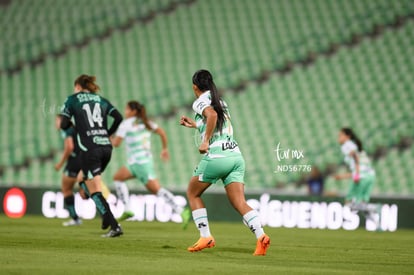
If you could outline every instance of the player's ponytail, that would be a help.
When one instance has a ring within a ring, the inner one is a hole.
[[[225,119],[225,114],[219,94],[216,86],[213,80],[213,78],[210,72],[206,70],[198,70],[193,76],[192,80],[193,84],[197,86],[201,92],[210,91],[211,97],[211,105],[217,113],[217,119],[216,128],[221,134]]]
[[[95,83],[96,79],[96,77],[83,74],[84,75],[80,75],[75,81],[74,84],[76,85],[80,85],[82,89],[84,89],[93,93],[95,93],[100,90],[100,87]]]
[[[341,131],[351,139],[357,145],[359,153],[360,152],[363,150],[363,146],[361,141],[354,132],[351,128],[342,128]]]
[[[151,131],[153,130],[150,123],[146,113],[146,109],[144,105],[137,101],[129,101],[127,104],[130,109],[134,111],[136,111],[136,117],[142,120],[146,128],[147,129]]]

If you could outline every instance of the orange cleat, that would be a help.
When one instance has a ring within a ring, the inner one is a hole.
[[[263,234],[257,241],[256,249],[253,255],[256,256],[265,256],[266,254],[266,252],[270,245],[270,237],[265,234]]]
[[[211,248],[215,246],[215,241],[213,237],[211,235],[210,237],[204,238],[205,237],[200,237],[200,239],[192,246],[187,249],[190,252],[197,252],[202,250],[206,248]]]

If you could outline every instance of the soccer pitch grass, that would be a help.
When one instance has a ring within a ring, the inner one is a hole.
[[[31,216],[16,220],[0,216],[0,274],[155,274],[302,274],[306,273],[317,274],[414,274],[414,230],[399,230],[395,232],[367,232],[363,230],[345,231],[314,230],[275,228],[264,228],[271,237],[272,244],[265,257],[252,257],[255,246],[255,238],[242,223],[211,222],[210,227],[216,240],[216,247],[196,253],[187,253],[186,248],[198,239],[198,232],[192,223],[185,232],[179,224],[154,222],[124,222],[123,227],[125,234],[119,238],[109,239],[99,237],[104,231],[100,230],[100,219],[85,221],[83,225],[78,227],[61,227],[62,220]]]

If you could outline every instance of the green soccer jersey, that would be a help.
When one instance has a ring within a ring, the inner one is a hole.
[[[152,131],[146,129],[145,124],[141,121],[135,117],[130,117],[132,118],[125,119],[120,125],[115,135],[123,138],[125,143],[128,160],[128,164],[132,165],[133,163],[140,164],[147,163],[152,161],[151,144],[151,135]],[[157,124],[150,121],[150,124],[153,131],[158,128]]]
[[[88,92],[82,91],[69,96],[66,100],[62,108],[61,115],[71,118],[74,117],[76,130],[77,130],[77,141],[82,151],[87,151],[94,148],[102,146],[112,146],[108,136],[107,121],[107,116],[116,110],[109,101],[99,95]]]
[[[216,129],[210,141],[210,144],[208,150],[209,151],[207,156],[210,158],[217,158],[230,156],[237,155],[241,154],[237,143],[233,136],[233,129],[230,118],[230,115],[227,104],[223,101],[221,101],[225,114],[225,121],[222,128],[221,132]],[[195,118],[197,128],[200,134],[201,140],[204,138],[206,129],[206,120],[202,114],[204,109],[211,105],[211,96],[210,91],[205,91],[193,104],[193,109],[196,113]]]
[[[354,159],[351,155],[352,152],[354,152],[358,155],[359,159],[359,167],[360,177],[362,178],[369,177],[375,175],[375,171],[370,160],[365,151],[358,152],[358,148],[357,146],[353,141],[349,140],[348,140],[341,146],[341,150],[344,155],[344,160],[345,162],[349,167],[353,175],[354,174],[356,173],[356,164]]]

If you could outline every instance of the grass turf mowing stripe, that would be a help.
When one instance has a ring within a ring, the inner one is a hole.
[[[111,239],[101,239],[100,220],[86,220],[81,227],[61,227],[62,220],[31,216],[16,220],[0,216],[0,274],[161,274],[307,274],[412,274],[414,270],[414,230],[399,230],[395,232],[368,232],[364,230],[348,231],[340,230],[336,231],[303,229],[265,228],[266,233],[272,238],[272,244],[265,257],[256,257],[252,256],[255,247],[256,239],[242,223],[211,222],[210,226],[216,241],[215,248],[196,253],[187,253],[186,248],[199,238],[198,231],[194,226],[183,232],[179,224],[154,222],[124,222],[122,225],[126,234],[119,238]]]

